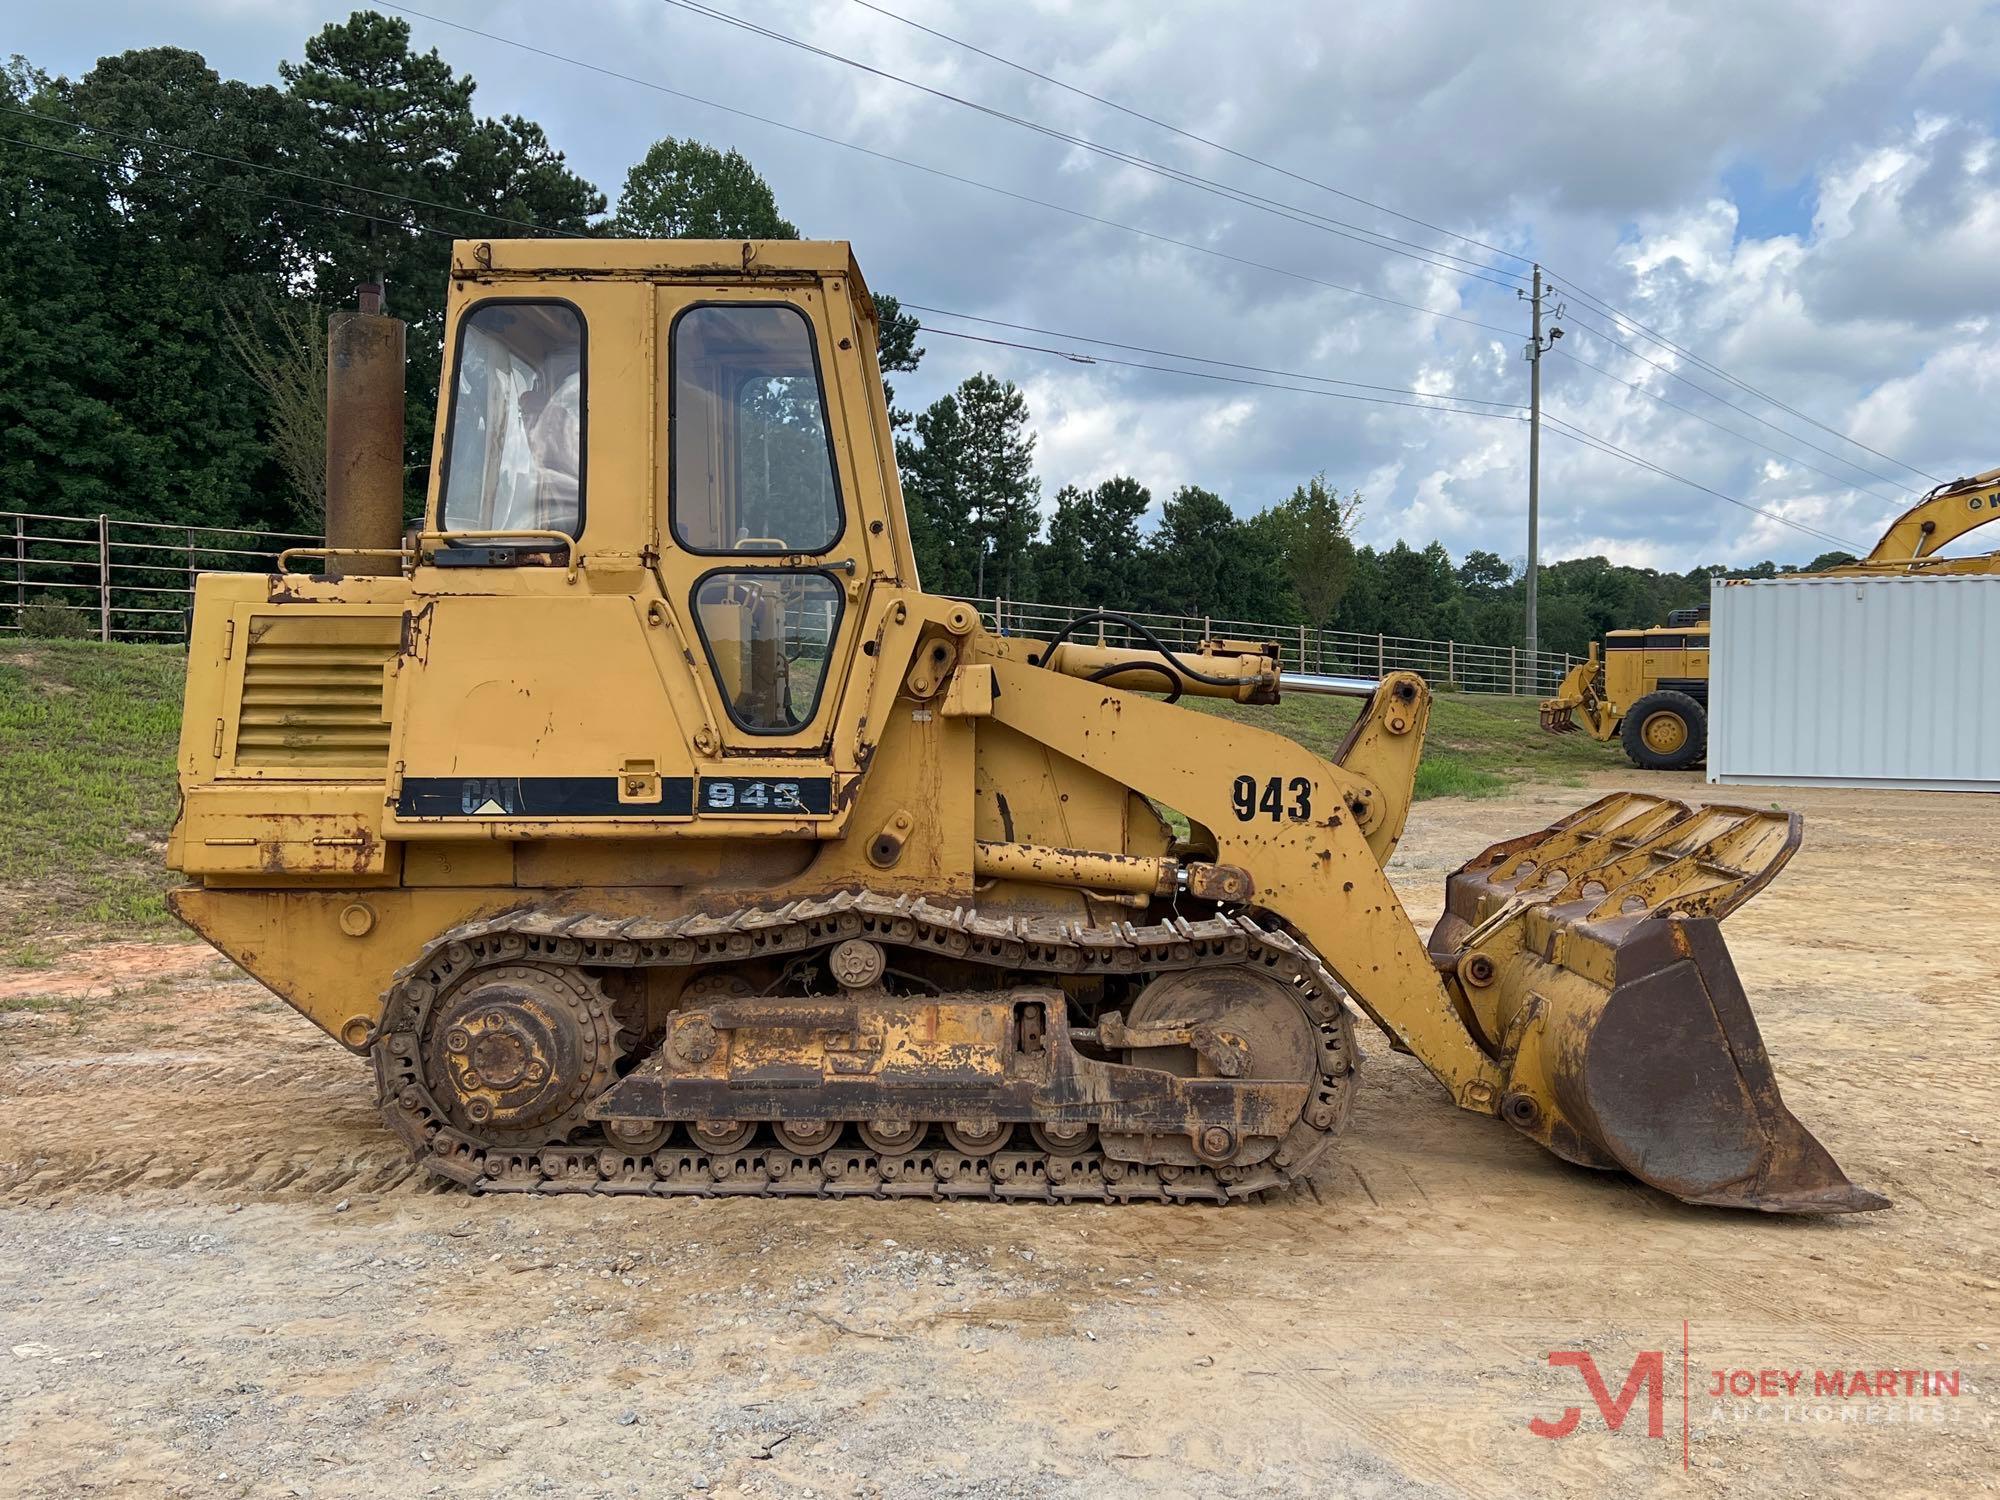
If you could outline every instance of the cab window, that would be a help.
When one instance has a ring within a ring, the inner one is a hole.
[[[483,304],[460,319],[442,510],[444,530],[548,530],[580,537],[584,495],[584,324],[580,313],[566,302],[536,301]]]
[[[702,578],[695,591],[695,617],[729,716],[740,728],[754,733],[779,734],[800,731],[814,719],[839,623],[844,591],[830,576],[819,572],[763,569],[718,571]]]
[[[671,511],[674,534],[682,548],[699,553],[817,554],[828,550],[842,533],[842,512],[811,324],[796,306],[701,305],[681,312],[673,326],[669,442],[671,457]]]

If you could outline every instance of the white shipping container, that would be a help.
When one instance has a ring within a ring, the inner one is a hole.
[[[2000,576],[1793,578],[1715,582],[1713,586],[1708,762],[1710,782],[1744,784],[1844,785],[2000,792]]]

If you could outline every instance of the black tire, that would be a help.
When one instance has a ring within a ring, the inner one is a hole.
[[[1639,768],[1655,770],[1683,770],[1705,759],[1706,743],[1706,715],[1702,705],[1685,693],[1663,689],[1643,696],[1625,714],[1622,727],[1622,742],[1629,759]],[[1671,743],[1674,720],[1679,722],[1679,743]]]

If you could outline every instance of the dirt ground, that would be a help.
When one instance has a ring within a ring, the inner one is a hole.
[[[1772,790],[1807,813],[1806,845],[1790,868],[1726,929],[1789,1102],[1857,1180],[1895,1199],[1885,1214],[1812,1222],[1687,1208],[1630,1182],[1566,1167],[1494,1122],[1456,1113],[1420,1068],[1371,1035],[1351,1131],[1306,1188],[1250,1207],[1120,1208],[791,1200],[478,1199],[420,1184],[374,1116],[365,1069],[203,949],[124,944],[85,949],[53,970],[0,972],[0,998],[46,997],[0,1017],[0,1492],[23,1495],[1183,1496],[1995,1493],[2000,1479],[2000,1001],[2000,798]],[[1435,915],[1444,872],[1495,837],[1541,825],[1589,794],[1548,787],[1489,801],[1420,804],[1394,870],[1419,921]],[[1649,1437],[1647,1390],[1614,1434],[1579,1376],[1548,1356],[1588,1350],[1614,1398],[1647,1350],[1660,1353],[1662,1436]],[[1956,1371],[1958,1394],[1909,1397],[1875,1371]],[[1816,1373],[1859,1370],[1866,1394],[1814,1395]],[[1582,1418],[1558,1441],[1529,1430],[1574,1405]]]

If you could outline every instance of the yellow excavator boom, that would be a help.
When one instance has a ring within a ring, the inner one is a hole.
[[[2000,516],[2000,469],[1940,485],[1890,524],[1866,557],[1849,564],[1823,570],[1819,576],[1852,576],[1902,572],[1982,574],[2000,572],[2000,551],[1963,557],[1939,557],[1940,549]]]

